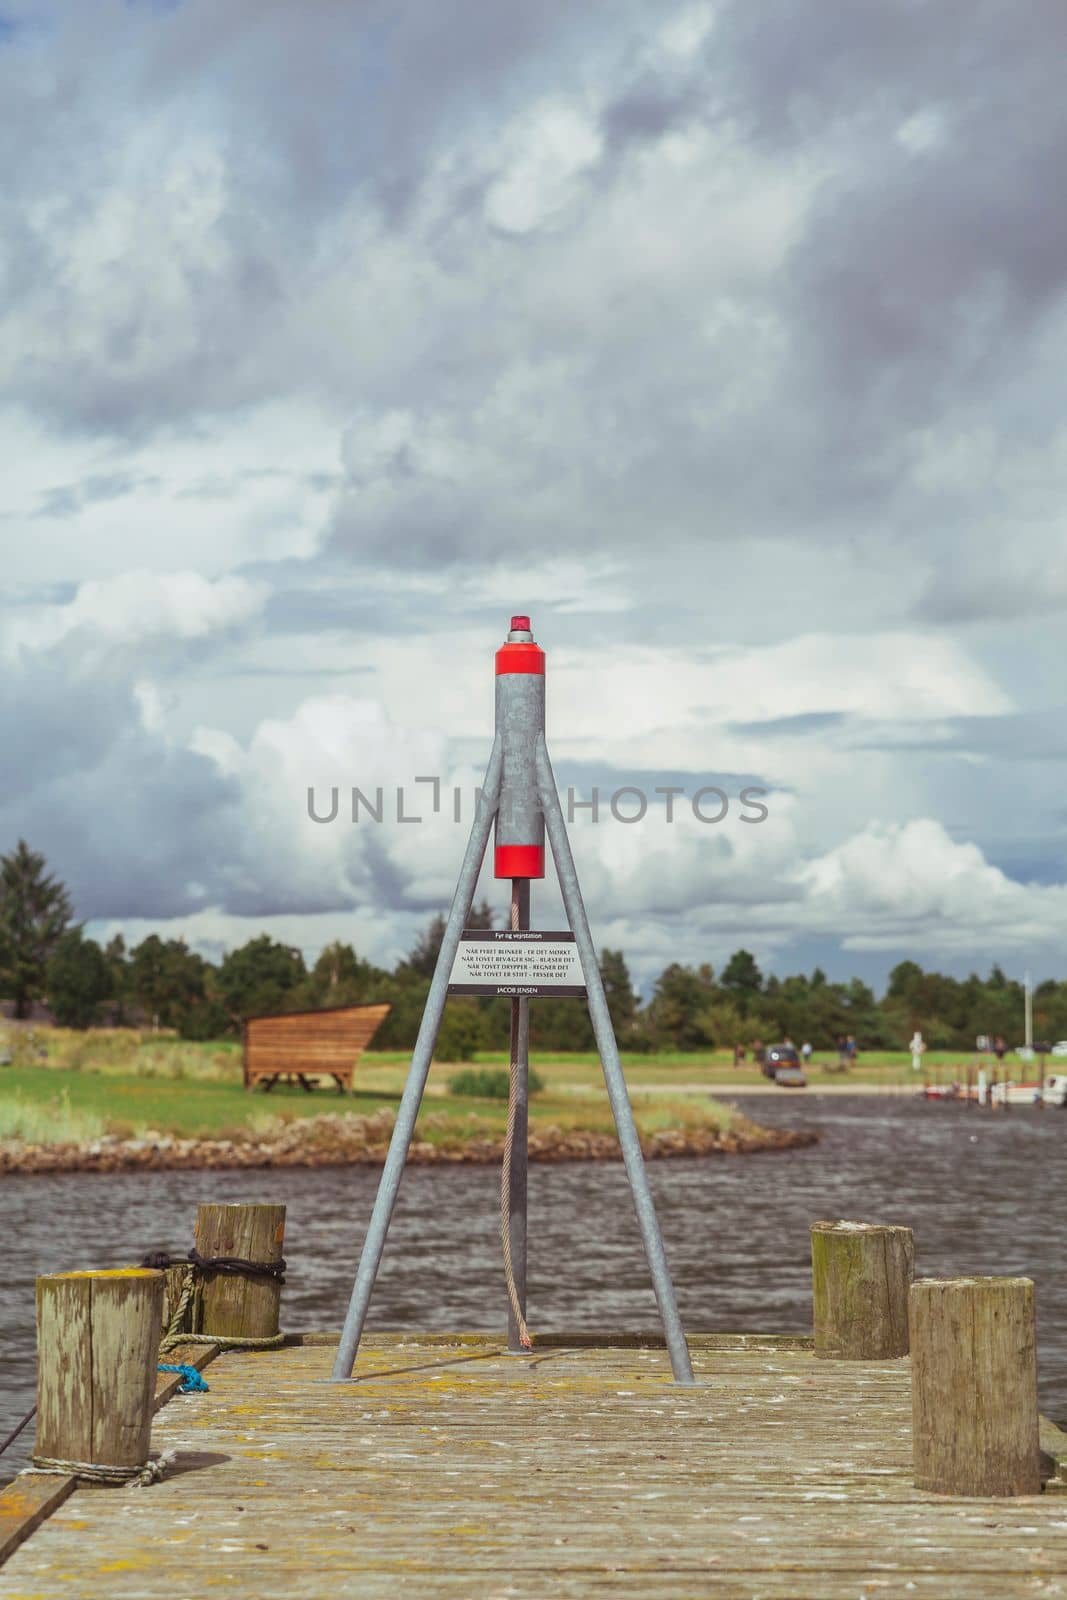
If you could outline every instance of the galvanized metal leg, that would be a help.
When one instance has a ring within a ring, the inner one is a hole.
[[[527,997],[512,1000],[511,1035],[511,1058],[516,1070],[515,1118],[509,1178],[509,1227],[512,1270],[519,1303],[524,1317],[526,1313],[527,1260],[528,1121],[529,1005]],[[527,930],[530,924],[530,879],[514,879],[513,884],[511,925],[514,930]],[[514,1314],[509,1301],[508,1320],[508,1350],[524,1353]]]
[[[473,900],[500,793],[503,754],[498,740],[493,746],[482,791],[481,802],[472,827],[412,1057],[411,1064],[373,1208],[332,1373],[332,1381],[345,1381],[351,1377],[401,1178],[425,1086],[447,994],[448,985],[459,941]]]
[[[566,912],[581,960],[588,996],[588,1005],[608,1093],[659,1308],[675,1381],[688,1385],[694,1382],[691,1362],[645,1168],[638,1135],[621,1066],[616,1040],[546,744],[543,739],[538,740],[536,763],[538,792]]]

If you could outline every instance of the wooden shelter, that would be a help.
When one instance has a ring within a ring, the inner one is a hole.
[[[251,1090],[261,1083],[269,1091],[280,1077],[299,1082],[304,1089],[311,1091],[314,1077],[332,1076],[340,1092],[352,1087],[353,1072],[364,1050],[390,1010],[389,1004],[381,1004],[262,1015],[246,1019],[243,1032],[244,1087]]]

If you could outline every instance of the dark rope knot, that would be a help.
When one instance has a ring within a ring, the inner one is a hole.
[[[264,1278],[284,1283],[286,1267],[284,1257],[274,1262],[256,1262],[242,1258],[225,1256],[203,1257],[194,1246],[186,1256],[171,1256],[167,1251],[149,1252],[141,1260],[141,1267],[162,1270],[175,1265],[192,1265],[200,1274],[221,1273]]]

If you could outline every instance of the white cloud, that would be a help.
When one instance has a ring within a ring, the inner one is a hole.
[[[3,635],[6,650],[13,655],[45,651],[74,635],[83,635],[91,649],[100,643],[133,647],[145,641],[164,638],[191,642],[246,624],[260,612],[266,596],[265,586],[234,575],[211,581],[194,572],[163,573],[131,571],[112,578],[84,581],[68,603],[41,607],[7,622]]]
[[[667,822],[664,799],[649,790],[647,815],[633,825],[613,819],[604,791],[597,822],[583,806],[572,825],[575,852],[599,940],[612,943],[614,930],[626,929],[628,955],[641,977],[653,976],[658,955],[673,939],[675,959],[702,949],[718,953],[742,940],[773,957],[803,937],[840,938],[845,948],[947,950],[983,959],[991,947],[1025,951],[1036,941],[1067,941],[1067,885],[1027,889],[987,862],[977,844],[954,841],[941,823],[929,818],[873,823],[822,850],[809,803],[797,795],[774,790],[765,798],[770,815],[760,823],[744,822],[736,784],[727,790],[730,805],[721,823],[701,822],[693,812],[691,782]],[[217,732],[200,731],[193,744],[239,782],[241,829],[249,848],[231,876],[238,893],[283,907],[328,907],[336,917],[363,917],[365,952],[379,959],[410,931],[419,908],[448,903],[465,841],[480,771],[456,760],[444,736],[396,725],[378,702],[336,695],[313,697],[290,719],[265,721],[244,748]],[[354,784],[385,811],[380,825],[362,811],[357,825],[351,821],[350,792]],[[534,892],[542,925],[562,913],[551,877]],[[328,815],[336,785],[339,815],[330,823],[311,822],[305,805],[308,786],[314,786],[317,814]],[[443,804],[434,815],[430,787],[414,783],[417,776],[441,778]],[[247,918],[221,903],[215,913],[243,929]],[[421,817],[418,826],[398,822],[397,788],[404,790],[403,813]],[[462,822],[457,826],[451,814],[453,787],[461,789]],[[366,912],[375,905],[383,918],[377,933],[367,931]],[[501,902],[487,866],[481,890]],[[719,809],[718,800],[704,799],[704,815]]]
[[[669,59],[673,58],[685,60],[695,55],[705,43],[715,25],[716,15],[716,6],[704,0],[680,7],[661,30],[658,42],[663,54]]]
[[[874,824],[840,843],[825,855],[798,868],[794,877],[805,890],[807,917],[822,928],[842,934],[847,948],[934,950],[972,953],[995,960],[997,951],[1029,952],[1035,963],[1067,939],[1067,884],[1024,885],[988,863],[975,843],[953,840],[941,822],[928,817],[907,822]]]
[[[120,576],[133,569],[166,572],[180,565],[209,577],[222,576],[244,562],[312,558],[321,543],[340,466],[339,428],[317,407],[295,396],[289,401],[259,405],[233,418],[204,418],[172,432],[133,441],[114,437],[106,428],[87,436],[58,436],[42,422],[12,408],[0,409],[0,448],[5,464],[0,517],[9,587]]]
[[[744,736],[731,732],[726,724],[769,721],[835,712],[873,720],[897,718],[923,720],[955,715],[995,714],[1010,709],[1010,698],[955,640],[923,633],[859,634],[844,633],[802,636],[747,649],[694,641],[694,648],[562,649],[550,657],[554,741],[560,746],[603,757],[625,769],[639,749],[641,763],[694,770],[754,765],[768,749],[758,727]]]
[[[115,381],[134,387],[163,366],[184,362],[196,347],[205,294],[232,271],[232,247],[221,224],[227,205],[228,170],[220,149],[199,131],[179,132],[169,120],[145,120],[135,138],[101,154],[99,180],[81,195],[78,208],[69,208],[60,224],[49,196],[30,203],[21,214],[28,233],[48,249],[62,236],[60,270],[40,275],[23,304],[23,317],[0,322],[0,378],[9,392],[22,377],[30,340],[39,367],[68,363],[75,371],[84,363],[110,366]]]
[[[156,684],[148,680],[140,680],[133,685],[133,697],[138,709],[142,728],[149,734],[164,734],[167,722],[167,699]]]
[[[895,135],[898,142],[911,154],[920,155],[932,150],[936,150],[944,143],[948,133],[946,119],[943,111],[936,107],[927,107],[911,115],[900,124]]]
[[[545,102],[523,113],[516,125],[503,131],[502,142],[508,164],[487,190],[484,213],[489,224],[507,233],[522,235],[561,222],[581,194],[581,180],[600,160],[604,144],[594,120],[580,107],[558,102]]]

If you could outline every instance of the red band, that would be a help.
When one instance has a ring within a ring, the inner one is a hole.
[[[495,849],[494,874],[495,878],[514,878],[518,877],[539,879],[544,877],[544,846],[532,845],[498,845]]]
[[[522,673],[544,675],[545,669],[545,652],[534,642],[513,642],[502,645],[496,653],[495,662],[496,675],[512,673]]]

